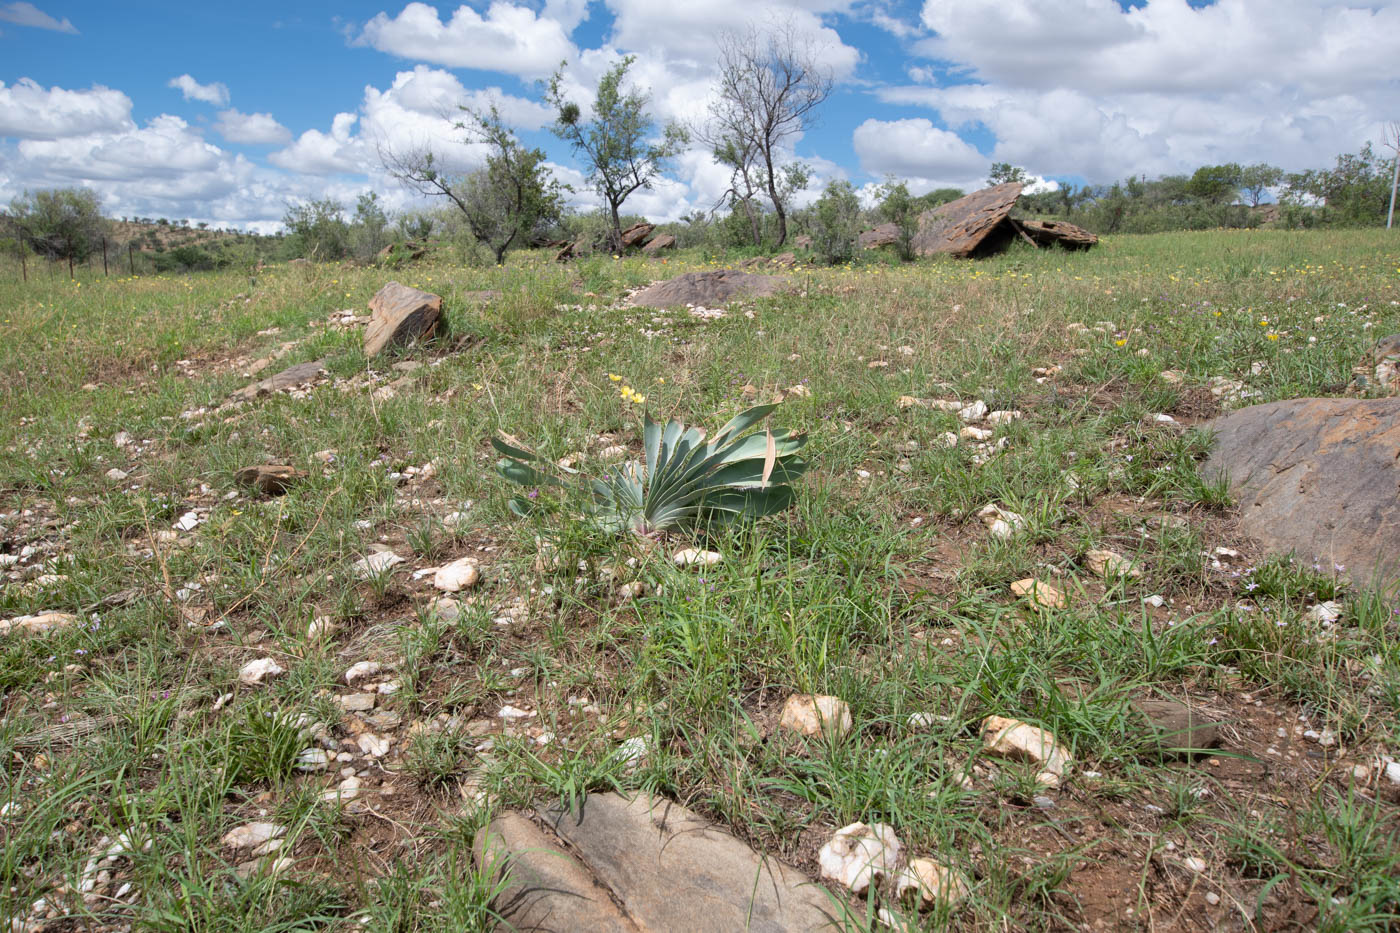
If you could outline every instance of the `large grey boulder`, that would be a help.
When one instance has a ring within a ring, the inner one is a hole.
[[[755,274],[726,269],[712,271],[688,273],[669,280],[656,283],[633,295],[630,301],[632,305],[663,309],[684,307],[688,305],[719,306],[737,298],[770,297],[778,293],[791,282],[786,276]]]
[[[544,925],[526,916],[534,926],[520,926],[515,914],[507,917],[521,929],[607,929],[704,933],[794,933],[842,928],[836,922],[842,900],[831,898],[799,871],[773,858],[764,857],[706,819],[664,798],[639,795],[630,800],[615,793],[590,795],[577,814],[551,807],[537,814],[568,847],[559,846],[533,826],[522,828],[523,817],[515,816],[495,830],[504,847],[493,850],[479,844],[478,851],[496,851],[498,856],[530,849],[545,854],[523,864],[527,872],[538,872],[534,894],[513,889],[505,903],[533,903],[535,912],[562,911],[569,902],[597,919],[568,925]],[[623,925],[600,907],[599,890],[607,890],[631,926]]]
[[[596,882],[587,867],[521,813],[507,812],[495,818],[475,839],[474,850],[478,864],[504,887],[495,898],[495,906],[510,929],[546,933],[588,930],[603,933],[639,933],[636,925],[613,904],[609,890]]]
[[[1296,552],[1304,561],[1320,563],[1330,572],[1334,564],[1361,585],[1394,581],[1400,571],[1400,399],[1359,400],[1330,398],[1287,400],[1244,408],[1208,423],[1216,436],[1211,455],[1201,470],[1208,480],[1226,475],[1238,500],[1242,529],[1271,552]]]

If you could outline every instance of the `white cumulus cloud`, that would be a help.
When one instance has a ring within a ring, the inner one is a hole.
[[[852,138],[853,146],[864,170],[876,176],[890,175],[909,180],[914,193],[921,193],[941,187],[974,187],[986,174],[991,161],[954,132],[934,126],[930,119],[918,118],[884,121],[872,118],[866,120],[855,129]]]
[[[1383,121],[1395,112],[1400,69],[1394,38],[1400,34],[1400,4],[1393,0],[1224,0],[1198,7],[1176,0],[1148,0],[1126,10],[1115,0],[925,0],[921,24],[932,33],[914,44],[917,53],[942,63],[943,69],[909,67],[915,85],[881,89],[877,95],[886,103],[928,105],[955,129],[985,128],[996,137],[992,158],[1019,163],[1033,172],[1082,175],[1099,182],[1134,174],[1181,173],[1206,163],[1267,161],[1291,169],[1328,164],[1339,151],[1354,151],[1368,139],[1378,139]],[[976,83],[939,84],[939,70]]]
[[[226,106],[229,102],[229,90],[224,84],[217,82],[205,85],[199,84],[190,74],[183,74],[168,81],[167,86],[181,91],[185,100],[194,100],[204,102],[216,106]]]
[[[234,109],[228,109],[220,112],[214,127],[224,138],[230,142],[241,144],[282,144],[291,140],[291,132],[268,113],[256,113],[246,114]]]
[[[306,131],[288,148],[270,154],[269,159],[273,164],[290,171],[314,175],[361,172],[367,169],[368,162],[363,141],[351,131],[359,118],[357,113],[343,112],[334,116],[330,134],[313,129]]]
[[[515,75],[538,76],[550,73],[564,59],[573,57],[576,51],[561,21],[527,7],[499,0],[492,0],[484,15],[467,5],[459,6],[444,24],[435,8],[419,1],[407,4],[396,17],[382,11],[366,23],[355,41],[403,58],[453,67],[502,72]],[[553,8],[571,18],[582,15],[581,8],[566,3]]]
[[[49,139],[107,131],[119,131],[131,126],[132,101],[124,93],[98,85],[86,90],[69,90],[57,87],[45,89],[31,79],[22,78],[9,88],[0,81],[0,138]]]
[[[485,163],[485,148],[469,140],[467,132],[459,126],[466,116],[461,107],[484,111],[495,105],[507,125],[518,131],[537,130],[552,121],[552,113],[540,103],[504,93],[499,87],[467,89],[454,74],[420,64],[410,71],[400,71],[386,90],[367,85],[360,110],[336,115],[329,134],[315,129],[304,132],[292,145],[269,156],[272,163],[290,171],[316,175],[382,172],[381,153],[402,155],[419,150],[431,151],[446,171],[467,172]]]

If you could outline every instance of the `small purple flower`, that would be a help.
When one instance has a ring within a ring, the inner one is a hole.
[[[539,493],[538,489],[532,489],[527,495],[528,498],[532,500],[538,498]]]

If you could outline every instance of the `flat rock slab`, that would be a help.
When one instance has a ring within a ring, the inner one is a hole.
[[[640,795],[630,800],[615,793],[590,795],[578,815],[556,808],[541,810],[540,815],[608,890],[638,931],[666,931],[780,933],[840,929],[837,922],[840,899],[833,899],[798,870],[760,854],[704,818],[666,799]]]
[[[1159,699],[1136,699],[1131,705],[1134,712],[1141,717],[1152,740],[1149,744],[1164,756],[1188,756],[1202,752],[1219,743],[1218,724],[1209,717],[1204,710],[1174,698]]]
[[[920,215],[918,229],[913,239],[914,250],[920,255],[948,254],[962,259],[998,249],[1016,233],[1003,225],[1022,190],[1022,184],[1012,182],[980,190]]]
[[[294,388],[301,385],[315,381],[325,370],[325,359],[298,364],[288,368],[272,376],[254,383],[234,393],[235,398],[252,399],[265,395]]]
[[[434,334],[441,315],[442,297],[391,281],[380,289],[370,301],[371,317],[364,335],[366,357],[374,357],[391,346],[430,338]]]
[[[732,269],[690,273],[653,284],[632,296],[630,304],[661,309],[680,308],[690,305],[716,307],[738,298],[773,297],[792,281],[786,276],[744,273]]]
[[[1099,243],[1097,235],[1075,225],[1060,221],[1021,220],[1016,222],[1037,245],[1043,246],[1058,245],[1068,250],[1087,249]]]
[[[896,223],[890,222],[880,225],[870,230],[860,233],[857,239],[858,246],[863,249],[872,249],[894,244],[899,240],[900,228]]]
[[[509,928],[529,933],[595,931],[602,933],[638,933],[639,928],[614,904],[609,890],[597,883],[587,866],[563,849],[558,842],[520,813],[507,812],[494,819],[473,841],[476,860],[497,881],[504,879],[504,886],[494,903]]]
[[[1335,564],[1360,585],[1388,583],[1400,574],[1400,399],[1295,399],[1248,407],[1214,420],[1205,426],[1215,432],[1215,443],[1201,473],[1210,481],[1225,476],[1238,500],[1242,530],[1272,552],[1295,554],[1308,563],[1318,562],[1329,574]]]
[[[677,240],[672,234],[660,234],[648,241],[642,248],[642,252],[646,254],[653,255],[663,250],[676,248]]]

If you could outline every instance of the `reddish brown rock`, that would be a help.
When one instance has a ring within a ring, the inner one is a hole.
[[[434,335],[441,315],[442,297],[390,281],[370,300],[371,318],[365,332],[365,353],[367,357],[374,357],[391,346],[429,339]]]
[[[640,246],[655,229],[655,225],[643,221],[633,224],[621,232],[623,248],[630,248]]]
[[[1075,225],[1060,221],[1016,220],[1015,224],[1033,241],[1040,246],[1058,245],[1071,250],[1086,249],[1098,243],[1098,236]]]
[[[1325,398],[1281,401],[1239,409],[1206,425],[1216,435],[1212,453],[1201,470],[1208,481],[1226,477],[1238,501],[1240,526],[1269,551],[1284,554],[1293,552],[1306,563],[1317,563],[1326,574],[1338,567],[1359,584],[1387,583],[1400,577],[1400,399],[1370,400]]]
[[[677,243],[676,239],[673,235],[667,234],[660,234],[649,241],[642,248],[642,252],[653,256],[663,250],[674,249]]]
[[[860,234],[857,241],[860,248],[865,249],[871,249],[891,245],[898,242],[900,230],[897,224],[890,222],[878,226]]]
[[[913,239],[914,250],[920,255],[948,254],[960,258],[986,254],[1003,248],[1015,232],[1003,224],[1024,187],[1019,183],[1012,182],[980,190],[920,215],[918,230]]]
[[[719,306],[737,298],[756,297],[771,297],[790,281],[786,276],[751,274],[734,270],[716,270],[714,271],[689,273],[672,279],[656,283],[632,296],[631,305],[659,308],[678,308],[690,305]]]

